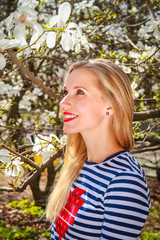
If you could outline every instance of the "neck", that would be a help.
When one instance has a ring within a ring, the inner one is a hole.
[[[115,131],[111,131],[107,134],[108,133],[104,134],[104,128],[102,133],[94,131],[91,133],[81,133],[86,145],[87,149],[88,161],[93,162],[99,163],[102,162],[108,157],[122,150],[124,150],[117,142],[114,132]]]

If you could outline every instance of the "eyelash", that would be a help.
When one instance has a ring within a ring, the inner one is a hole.
[[[78,89],[76,93],[76,95],[84,95],[84,92],[80,89]],[[68,93],[68,91],[67,90],[63,90],[63,96],[65,97]]]
[[[84,95],[84,92],[80,89],[78,89],[76,95]]]
[[[65,97],[68,93],[68,91],[67,90],[63,90],[63,96]]]

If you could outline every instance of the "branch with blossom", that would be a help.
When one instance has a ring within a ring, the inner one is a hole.
[[[61,99],[59,95],[55,94],[52,89],[50,89],[43,84],[43,81],[34,76],[34,73],[29,71],[23,64],[21,61],[20,62],[16,56],[16,54],[11,50],[13,49],[8,49],[7,51],[9,55],[10,55],[13,62],[14,63],[15,63],[20,70],[22,70],[23,73],[27,75],[30,80],[32,80],[32,82],[36,84],[40,89],[50,97],[53,99],[61,100],[59,99]]]
[[[59,7],[58,11],[58,15],[53,16],[50,20],[46,28],[43,27],[37,22],[38,18],[38,12],[31,7],[36,5],[34,4],[29,4],[30,1],[27,2],[21,1],[22,5],[18,7],[16,11],[15,11],[7,18],[3,21],[6,23],[6,30],[8,31],[8,35],[10,39],[13,37],[16,39],[12,40],[3,40],[5,34],[1,33],[0,38],[0,53],[12,47],[16,47],[21,48],[18,52],[29,48],[38,50],[46,40],[47,48],[54,48],[56,43],[58,33],[61,37],[60,44],[62,46],[63,50],[67,52],[74,49],[74,45],[76,54],[80,51],[80,45],[84,45],[84,46],[88,52],[89,47],[94,47],[90,44],[89,44],[86,37],[82,35],[82,31],[75,23],[71,22],[67,22],[70,16],[71,10],[71,5],[67,2],[62,3]],[[0,59],[3,60],[0,65],[0,69],[4,68],[6,64],[6,60],[4,59],[3,55],[0,55]],[[27,30],[31,30],[31,36],[29,41],[27,43],[28,34]]]
[[[37,177],[38,176],[56,160],[56,159],[61,157],[64,151],[64,147],[61,147],[57,152],[52,154],[46,162],[41,164],[40,166],[39,164],[39,168],[32,172],[32,174],[23,182],[22,182],[20,186],[16,187],[12,188],[14,187],[8,188],[10,187],[0,187],[0,192],[5,192],[3,191],[12,192],[23,192],[29,184],[33,182]],[[58,169],[55,171],[59,171],[59,167]]]

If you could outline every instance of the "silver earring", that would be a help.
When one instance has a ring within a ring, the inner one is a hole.
[[[106,115],[109,115],[109,112],[107,110]]]

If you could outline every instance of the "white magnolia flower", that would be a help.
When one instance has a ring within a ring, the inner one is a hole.
[[[123,65],[121,66],[124,72],[127,73],[131,73],[131,68],[129,67],[127,67]]]
[[[42,155],[42,162],[44,162],[49,159],[50,156],[53,155],[54,151],[55,151],[55,147],[54,146],[51,142],[52,142],[56,141],[59,145],[60,144],[60,140],[59,139],[55,134],[51,134],[48,136],[44,136],[39,134],[35,139],[35,143],[33,147],[33,151],[36,152],[36,156],[40,155],[41,157]]]
[[[18,160],[14,160],[12,161],[11,162],[11,163],[9,167],[7,166],[6,165],[5,171],[5,175],[8,176],[16,177],[17,176],[23,176],[24,174],[24,170],[22,166],[21,165],[25,162],[22,162]]]
[[[63,79],[64,73],[64,69],[60,68],[58,68],[58,71],[55,71],[57,75],[60,79]]]
[[[2,95],[7,94],[7,96],[10,90],[11,90],[12,86],[8,84],[0,83],[0,94]]]
[[[128,3],[127,5],[124,1],[124,3],[120,3],[119,6],[120,10],[121,10],[126,13],[127,13],[128,9]]]
[[[146,70],[145,68],[146,68],[146,65],[144,65],[142,68],[141,66],[137,66],[137,69],[138,71],[141,72],[141,73],[144,72]],[[145,66],[145,67],[144,67]]]
[[[82,36],[82,32],[80,28],[77,28],[77,32],[76,30],[73,34],[73,36],[72,40],[73,38],[73,42],[72,49],[75,45],[75,51],[77,54],[80,50],[82,45],[83,46],[84,46],[87,52],[89,52],[89,48],[93,48],[96,46],[93,44],[88,42],[86,37],[83,35]]]
[[[49,140],[47,136],[44,136],[39,134],[39,135],[35,137],[35,143],[33,147],[33,151],[35,152],[39,152],[42,148],[44,145],[47,145],[45,144],[47,140],[48,142]]]
[[[160,15],[157,15],[157,20],[155,20],[155,19],[151,17],[151,19],[145,23],[147,24],[145,25],[141,25],[143,26],[139,29],[138,34],[138,36],[146,38],[149,38],[151,36],[150,33],[153,33],[153,36],[158,39],[160,39],[160,33],[159,29],[160,25]]]
[[[133,9],[130,10],[130,12],[137,13],[138,11],[138,10],[135,6],[131,8]]]
[[[53,141],[57,141],[55,142],[60,143],[60,141],[58,137],[54,134],[53,133],[49,135],[50,141],[52,142]]]
[[[41,114],[40,119],[42,125],[43,123],[43,125],[49,122],[50,119],[47,113],[42,113],[44,114]]]
[[[152,91],[158,91],[159,89],[158,85],[156,84],[155,83],[152,87]]]
[[[61,4],[58,10],[58,15],[52,17],[49,22],[49,27],[51,28],[56,25],[57,25],[58,28],[63,28],[65,25],[70,15],[71,11],[71,7],[69,3],[67,2]],[[48,32],[50,33],[47,33],[46,41],[47,45],[49,48],[53,48],[55,46],[56,40],[56,33],[52,31]],[[62,33],[62,38],[63,36],[66,33]],[[67,38],[66,41],[68,40]],[[70,37],[69,35],[68,37]]]
[[[74,33],[77,33],[78,26],[74,23],[70,22],[62,35],[61,42],[60,42],[63,49],[68,52],[71,48],[74,43]],[[75,28],[77,30],[72,30]]]
[[[153,19],[153,18],[149,21],[146,23],[146,28],[144,29],[148,32],[153,32],[153,34],[155,37],[160,39],[160,33],[159,29],[160,25],[160,17],[158,14],[157,19],[158,20]]]
[[[138,92],[139,95],[143,95],[145,90],[146,89],[141,88],[143,89],[139,89]]]
[[[14,27],[13,34],[15,38],[20,40],[21,42],[21,46],[27,46],[26,37],[26,25],[30,26],[33,29],[34,33],[34,34],[31,39],[30,44],[33,44],[40,36],[39,43],[40,45],[45,39],[44,33],[42,38],[41,36],[43,32],[43,29],[40,24],[36,22],[37,18],[38,12],[31,8],[27,6],[21,6],[6,19],[5,21],[7,25],[7,29],[9,32],[11,38],[11,32]]]
[[[33,92],[31,93],[36,96],[40,96],[43,95],[42,91],[38,88],[34,88]]]
[[[86,8],[92,9],[96,6],[93,6],[94,2],[94,0],[86,1],[88,0],[84,0],[78,3],[74,3],[74,7],[76,14],[80,14],[81,10],[82,11],[85,13],[87,13],[87,11],[88,9]]]
[[[145,58],[145,52],[142,53],[142,54],[138,52],[129,51],[129,54],[131,58],[135,58],[135,63],[137,63],[141,61]]]
[[[60,145],[63,146],[66,144],[67,140],[67,135],[65,135],[61,137],[60,140]]]
[[[20,94],[21,87],[19,86],[13,86],[9,84],[2,84],[4,83],[0,84],[0,89],[1,87],[0,92],[1,94],[5,94],[10,98],[14,96],[19,96]]]
[[[67,27],[65,27],[65,25],[70,15],[71,11],[71,7],[69,3],[67,2],[61,4],[58,10],[58,15],[52,17],[49,22],[49,27],[51,28],[56,25],[57,25],[58,28],[62,28],[63,30],[60,44],[65,51],[69,51],[70,50],[73,43],[72,41],[72,37],[73,29],[77,28],[77,26],[75,23],[71,22],[69,23]],[[56,33],[52,31],[48,32],[50,33],[47,33],[46,41],[47,45],[49,48],[53,48],[55,46],[56,40]]]
[[[24,96],[24,99],[23,97],[19,104],[20,109],[26,109],[28,111],[32,110],[31,109],[31,102],[28,98],[27,100]]]
[[[142,53],[138,52],[136,52],[130,51],[129,53],[130,57],[135,58],[135,63],[138,63],[143,62],[144,59],[149,58],[152,56],[154,57],[158,57],[159,56],[159,52],[157,52],[157,50],[156,46],[152,47],[146,45],[145,47],[145,51],[142,51]]]
[[[63,28],[67,21],[70,15],[71,11],[71,5],[67,2],[65,2],[61,4],[58,10],[58,15],[52,17],[49,22],[49,27],[52,27],[56,25],[56,23],[58,28]]]
[[[6,35],[2,33],[0,33],[0,69],[3,69],[4,68],[6,64],[6,60],[2,53],[7,49],[17,46],[19,46],[17,45],[21,42],[19,40],[15,39],[10,40],[6,39],[5,40]]]
[[[34,9],[37,5],[38,7],[39,1],[35,0],[18,0],[17,4],[18,8],[21,4],[21,6],[26,6]]]
[[[0,152],[0,160],[1,162],[10,164],[11,162],[9,155],[10,157],[10,155],[8,151],[4,149],[1,149]]]
[[[48,112],[49,116],[53,118],[54,117],[56,117],[56,113],[54,111],[50,111]]]
[[[44,33],[44,31],[40,24],[37,23],[35,24],[33,30],[34,28],[33,34],[30,41],[30,44],[34,44],[30,47],[33,48],[39,49],[39,48],[46,39],[46,33]]]
[[[139,97],[139,93],[143,93],[140,91],[140,92],[136,90],[136,89],[138,85],[134,80],[131,85],[132,91],[135,98],[138,98]]]
[[[137,87],[138,85],[134,80],[131,85],[132,91],[134,91]]]

